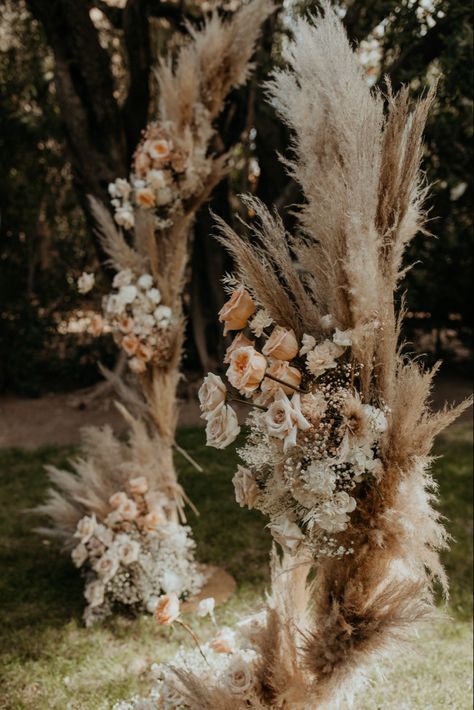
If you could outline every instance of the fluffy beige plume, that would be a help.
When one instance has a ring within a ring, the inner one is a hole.
[[[240,236],[220,220],[217,234],[235,259],[238,278],[280,325],[318,338],[321,315],[332,313],[338,328],[353,331],[352,359],[361,372],[358,387],[365,402],[387,406],[388,426],[379,448],[384,471],[379,480],[362,482],[348,529],[337,535],[337,544],[355,551],[346,557],[323,557],[313,560],[314,579],[307,588],[301,625],[291,623],[286,609],[278,605],[269,613],[270,625],[255,648],[264,659],[264,671],[256,676],[255,697],[244,707],[334,709],[351,698],[358,682],[376,661],[408,639],[410,629],[433,611],[433,583],[438,579],[447,594],[447,580],[437,552],[447,546],[448,538],[436,509],[436,485],[429,472],[433,438],[472,404],[471,400],[437,413],[430,410],[430,391],[437,368],[425,372],[419,363],[401,356],[399,334],[403,314],[395,311],[394,292],[403,273],[402,257],[409,242],[423,227],[426,190],[420,170],[423,128],[434,97],[434,89],[410,108],[407,89],[385,97],[369,87],[335,11],[326,2],[322,19],[296,21],[293,40],[285,51],[288,67],[276,72],[268,87],[269,96],[294,135],[294,158],[287,163],[289,172],[301,186],[306,200],[299,212],[300,229],[293,237],[286,234],[280,219],[255,199],[245,199],[257,216],[257,224]],[[195,677],[187,684],[193,698],[203,690]],[[285,639],[283,657],[278,651],[280,639]],[[286,579],[288,600],[291,596],[290,578]]]

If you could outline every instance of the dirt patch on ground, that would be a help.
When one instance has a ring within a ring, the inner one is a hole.
[[[36,399],[10,397],[0,398],[0,446],[32,449],[44,445],[72,445],[80,442],[80,429],[85,426],[101,426],[108,423],[118,435],[125,431],[124,423],[110,397],[84,406],[78,406],[79,394],[52,394]],[[439,377],[434,392],[434,406],[439,409],[446,402],[459,402],[471,393],[472,385],[468,380],[454,377]],[[197,402],[198,383],[192,385],[186,399],[181,402],[179,423],[181,427],[203,426]],[[469,421],[473,414],[468,410],[463,416],[464,421]],[[247,408],[243,406],[239,413],[243,418]]]

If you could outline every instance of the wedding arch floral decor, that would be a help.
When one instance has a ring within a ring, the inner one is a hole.
[[[184,336],[183,294],[186,278],[193,223],[196,213],[228,170],[229,155],[214,151],[215,122],[231,89],[244,84],[251,69],[251,60],[262,24],[274,8],[269,0],[249,0],[227,21],[213,13],[200,30],[188,27],[190,38],[180,49],[176,60],[166,59],[157,70],[159,93],[157,120],[147,128],[135,154],[130,179],[119,178],[109,186],[114,217],[96,200],[93,205],[102,240],[116,274],[111,291],[104,299],[104,317],[94,319],[95,332],[107,327],[126,356],[133,383],[115,377],[115,384],[122,403],[118,405],[130,428],[128,444],[116,439],[109,428],[88,430],[84,438],[81,458],[74,462],[75,473],[50,469],[53,485],[47,503],[36,510],[52,519],[53,530],[72,550],[73,562],[83,570],[87,581],[85,594],[88,604],[84,617],[88,624],[107,614],[116,603],[151,611],[161,593],[173,593],[184,599],[199,590],[205,580],[194,560],[194,544],[184,511],[185,503],[192,505],[177,479],[172,452],[176,451],[193,461],[175,442],[178,411],[177,395]],[[83,274],[77,287],[84,293],[94,286],[93,274]]]
[[[404,642],[411,628],[433,610],[433,584],[437,579],[447,593],[447,580],[437,552],[447,546],[447,534],[434,507],[436,486],[429,472],[432,439],[472,402],[434,413],[429,406],[430,387],[437,368],[429,371],[400,351],[400,328],[404,308],[397,312],[394,294],[403,275],[402,258],[410,239],[424,227],[426,190],[420,170],[422,133],[435,91],[410,107],[408,90],[386,96],[370,90],[335,11],[326,3],[323,18],[298,21],[286,52],[287,68],[276,72],[267,89],[271,100],[294,134],[293,159],[287,162],[289,173],[301,185],[305,198],[294,234],[287,234],[279,217],[253,197],[243,199],[256,218],[246,234],[240,236],[220,221],[220,238],[235,259],[236,276],[227,280],[232,296],[219,315],[226,331],[235,333],[225,359],[227,383],[210,373],[199,392],[209,445],[221,449],[236,439],[239,429],[232,399],[249,403],[248,434],[240,453],[242,464],[233,478],[238,503],[261,510],[284,557],[273,561],[273,593],[264,614],[246,623],[254,629],[250,639],[226,645],[224,661],[215,659],[216,644],[203,648],[206,663],[194,652],[181,652],[169,669],[158,669],[157,707],[211,709],[333,710],[350,701],[370,666]]]

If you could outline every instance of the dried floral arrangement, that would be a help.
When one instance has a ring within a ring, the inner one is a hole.
[[[408,90],[386,96],[370,90],[335,11],[326,2],[322,18],[298,21],[286,52],[288,68],[276,72],[268,87],[269,96],[294,135],[294,159],[286,162],[291,175],[301,185],[306,201],[297,213],[298,227],[294,234],[287,234],[279,217],[254,198],[244,198],[257,218],[246,234],[239,235],[220,221],[220,238],[235,258],[236,276],[227,280],[233,294],[220,313],[226,331],[238,331],[226,355],[228,387],[216,374],[208,375],[200,394],[209,445],[222,448],[234,440],[240,427],[229,400],[242,399],[250,405],[248,440],[240,451],[243,462],[234,479],[238,503],[263,510],[274,538],[284,551],[281,565],[274,560],[273,593],[262,628],[253,638],[251,656],[240,655],[232,678],[208,654],[207,674],[197,659],[181,655],[174,664],[176,697],[162,689],[158,707],[200,709],[334,709],[351,702],[366,672],[385,655],[404,642],[417,621],[427,617],[433,609],[433,585],[437,579],[447,594],[447,579],[437,554],[449,541],[434,506],[436,485],[429,472],[433,439],[472,402],[435,412],[429,406],[430,388],[438,367],[428,371],[401,351],[400,335],[403,307],[397,312],[394,295],[404,272],[402,261],[407,244],[425,223],[424,201],[427,193],[420,170],[422,134],[434,90],[410,109]],[[166,689],[172,676],[164,675]]]
[[[108,428],[86,432],[79,461],[73,462],[75,472],[50,470],[53,484],[47,503],[36,510],[49,517],[54,528],[48,532],[61,537],[69,548],[79,535],[79,549],[75,549],[74,560],[82,560],[88,581],[86,620],[93,620],[105,614],[115,600],[135,608],[150,608],[150,599],[172,587],[163,581],[175,575],[173,592],[185,599],[202,585],[203,577],[193,559],[194,545],[184,512],[186,502],[194,508],[177,480],[173,457],[176,450],[200,469],[175,441],[178,412],[177,392],[184,339],[183,298],[194,217],[229,167],[229,155],[215,150],[215,122],[230,91],[246,81],[252,67],[250,63],[263,22],[273,10],[270,0],[249,0],[227,21],[214,12],[199,31],[189,26],[190,40],[181,46],[175,61],[164,59],[157,72],[159,88],[158,120],[147,128],[135,154],[130,180],[118,179],[109,188],[115,213],[114,220],[102,204],[92,203],[104,248],[116,273],[111,292],[104,299],[104,317],[98,316],[94,322],[95,333],[107,327],[127,357],[133,383],[110,374],[123,405],[118,405],[130,428],[129,443],[118,441]],[[139,557],[130,565],[118,559],[117,546],[125,533],[140,549]],[[147,500],[130,499],[131,479],[146,479]],[[94,274],[82,274],[77,286],[85,294],[94,286]],[[81,527],[98,531],[90,540],[81,539]],[[182,559],[170,562],[171,550]],[[138,514],[130,520],[130,507]]]

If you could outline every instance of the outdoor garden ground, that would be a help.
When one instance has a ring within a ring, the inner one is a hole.
[[[47,484],[43,466],[47,463],[62,465],[76,450],[71,447],[9,448],[0,449],[1,560],[0,603],[0,708],[11,710],[109,710],[114,701],[145,690],[150,681],[149,665],[172,655],[180,642],[189,643],[180,629],[158,629],[149,616],[133,620],[118,616],[89,631],[80,625],[83,604],[81,576],[53,545],[32,532],[35,523],[21,511],[41,501]],[[472,426],[468,420],[453,426],[439,442],[435,453],[444,456],[433,464],[440,484],[440,506],[455,541],[444,558],[451,581],[451,600],[445,612],[450,616],[425,626],[411,652],[387,665],[379,678],[357,704],[357,710],[467,710],[472,707],[472,634],[471,630],[472,608]],[[199,519],[191,518],[201,560],[225,567],[238,581],[238,593],[216,613],[220,624],[230,624],[250,609],[262,598],[268,581],[268,554],[271,542],[261,515],[238,508],[234,500],[231,480],[237,456],[231,451],[222,452],[205,448],[202,429],[193,428],[180,431],[179,442],[206,468],[206,474],[198,474],[178,460],[183,485],[202,513]],[[210,632],[209,624],[192,617],[188,621],[202,639]]]

